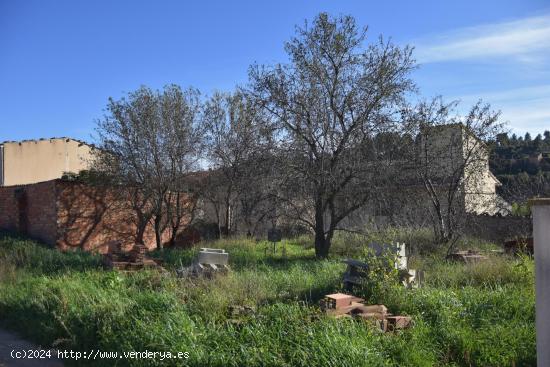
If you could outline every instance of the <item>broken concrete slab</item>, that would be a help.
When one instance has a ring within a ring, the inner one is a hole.
[[[423,285],[424,279],[424,271],[412,269],[402,270],[399,273],[399,278],[403,285],[409,288],[417,288]]]
[[[176,270],[178,277],[182,278],[190,276],[194,277],[203,276],[210,278],[217,274],[226,274],[229,270],[228,262],[229,254],[223,249],[201,248],[196,259],[192,265],[187,267],[180,265],[180,268]]]

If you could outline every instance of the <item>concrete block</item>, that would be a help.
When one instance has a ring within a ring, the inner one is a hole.
[[[202,248],[198,255],[197,263],[202,264],[206,264],[227,265],[228,263],[228,258],[229,254],[222,249],[218,249]]]

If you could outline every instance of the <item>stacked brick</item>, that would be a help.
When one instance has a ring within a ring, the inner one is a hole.
[[[146,246],[139,244],[135,244],[129,252],[124,252],[122,242],[111,243],[112,251],[103,255],[103,263],[105,268],[110,270],[133,271],[144,269],[155,269],[164,270],[160,264],[161,264],[159,260],[151,259],[146,256],[147,248]]]
[[[395,316],[390,314],[384,305],[365,305],[363,299],[350,295],[339,293],[326,295],[320,303],[321,308],[327,315],[338,318],[345,317],[352,317],[364,320],[374,325],[385,332],[408,328],[411,324],[411,318],[407,316]]]

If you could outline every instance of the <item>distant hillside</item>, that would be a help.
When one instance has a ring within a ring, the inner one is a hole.
[[[509,137],[507,133],[499,134],[494,145],[490,162],[492,172],[496,175],[514,175],[523,172],[534,175],[540,172],[550,172],[550,131],[545,131],[543,135],[539,134],[534,138],[527,132],[524,137],[519,137],[514,134]]]
[[[529,210],[525,206],[527,199],[537,196],[550,196],[550,131],[546,131],[542,134],[537,134],[534,139],[528,132],[522,137],[515,134],[509,135],[505,133],[498,135],[496,141],[490,144],[492,149],[490,160],[490,168],[494,175],[502,182],[503,186],[499,189],[499,193],[508,201],[517,205],[514,206],[521,208],[518,214],[525,213]]]

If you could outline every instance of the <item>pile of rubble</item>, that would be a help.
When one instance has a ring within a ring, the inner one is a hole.
[[[130,251],[127,252],[123,251],[121,242],[116,242],[110,246],[111,248],[110,252],[103,255],[103,267],[110,270],[113,269],[124,271],[134,271],[144,269],[154,269],[165,270],[161,265],[161,260],[153,259],[146,256],[147,246],[140,244],[135,244]]]
[[[224,249],[201,248],[197,258],[191,266],[187,267],[182,266],[178,269],[176,271],[179,277],[200,276],[212,277],[213,275],[218,273],[225,274],[229,269],[228,263],[229,255]]]
[[[342,293],[328,294],[320,303],[321,308],[327,315],[338,318],[345,317],[350,317],[359,318],[372,323],[383,331],[388,332],[405,329],[411,326],[412,322],[411,318],[407,316],[393,315],[389,314],[385,305],[365,305],[363,299]]]

